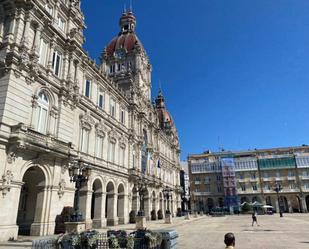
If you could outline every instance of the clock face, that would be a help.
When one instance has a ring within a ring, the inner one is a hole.
[[[118,59],[123,59],[125,56],[125,51],[122,49],[120,49],[115,52],[115,57]]]

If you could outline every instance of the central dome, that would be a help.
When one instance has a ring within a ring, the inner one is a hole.
[[[124,49],[127,54],[135,49],[142,48],[143,50],[143,47],[140,41],[136,35],[135,33],[130,33],[126,32],[128,33],[120,33],[117,37],[113,38],[106,48],[107,55],[109,56],[113,56],[117,50],[122,49]]]
[[[135,33],[136,19],[131,10],[124,12],[121,17],[119,23],[121,30],[117,37],[113,38],[111,42],[107,45],[106,50],[107,56],[115,56],[115,52],[122,49],[123,50],[127,53],[128,53],[136,49],[139,49],[144,50],[142,44],[138,38]]]

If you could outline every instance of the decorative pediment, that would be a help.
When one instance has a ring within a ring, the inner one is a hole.
[[[90,112],[88,110],[85,114],[81,114],[80,117],[81,127],[86,129],[90,130],[95,123],[94,119],[91,116]]]

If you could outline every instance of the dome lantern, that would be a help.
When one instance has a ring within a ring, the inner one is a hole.
[[[136,25],[136,19],[132,11],[130,10],[128,11],[124,11],[120,19],[119,24],[119,25],[121,29],[121,33],[132,32],[134,32]]]

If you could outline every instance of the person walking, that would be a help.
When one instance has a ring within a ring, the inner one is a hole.
[[[225,234],[224,238],[224,242],[226,246],[225,249],[234,249],[235,247],[235,237],[233,233],[229,233]]]
[[[255,210],[252,214],[252,225],[253,227],[255,222],[256,223],[258,227],[259,225],[257,221],[257,214]]]

